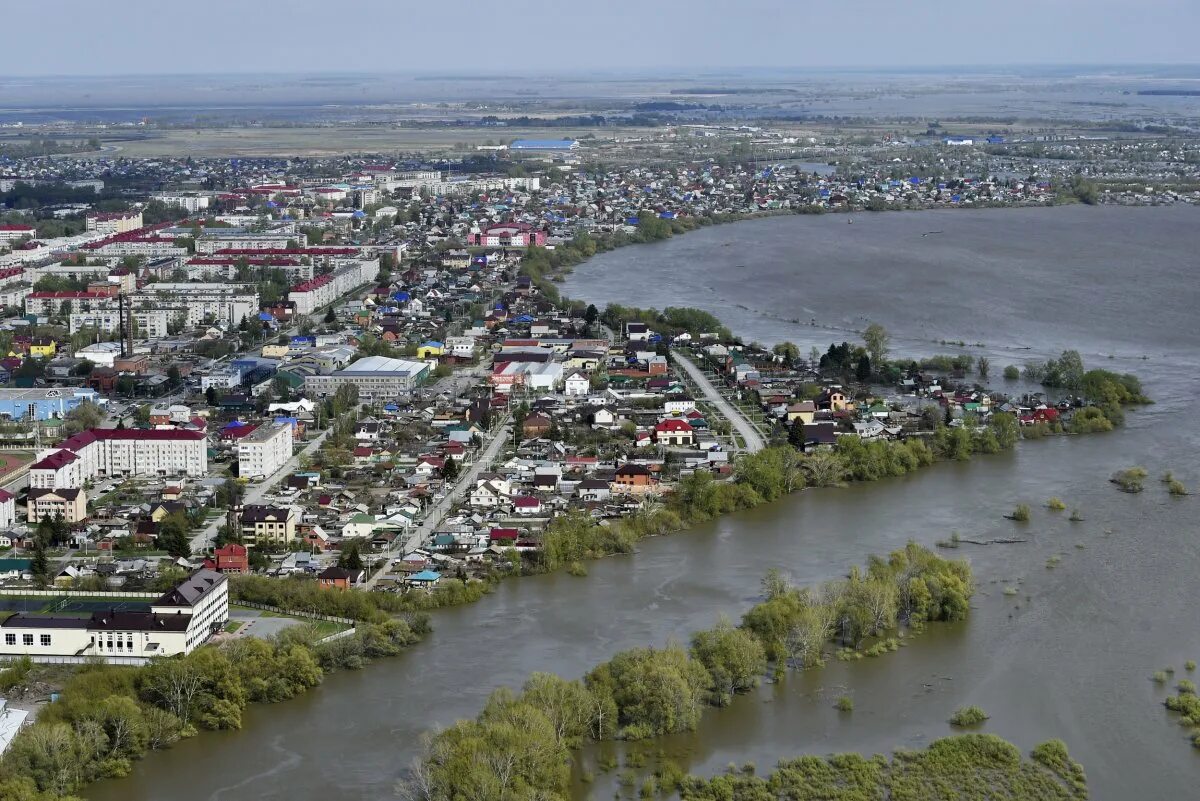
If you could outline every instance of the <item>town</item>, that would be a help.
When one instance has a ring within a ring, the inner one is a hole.
[[[681,308],[655,313],[561,299],[555,284],[563,269],[604,247],[654,239],[733,217],[788,209],[809,177],[798,171],[708,167],[592,176],[578,169],[578,141],[514,142],[531,153],[543,176],[454,178],[367,163],[333,181],[264,173],[234,189],[156,194],[116,211],[85,211],[83,232],[45,240],[11,237],[3,288],[10,313],[0,332],[5,486],[0,495],[0,546],[11,551],[0,565],[8,586],[153,593],[193,570],[311,580],[318,586],[410,594],[511,572],[537,556],[547,524],[573,509],[603,523],[635,513],[699,470],[728,479],[737,455],[785,440],[803,452],[834,448],[841,436],[871,441],[930,435],[938,426],[986,422],[994,409],[1014,413],[1024,425],[1056,426],[1073,405],[988,391],[986,366],[965,355],[881,372],[885,347],[840,346],[803,355],[786,343],[771,350],[738,342],[709,314]],[[79,658],[74,645],[48,640],[43,651],[12,638],[0,653]],[[220,614],[210,633],[221,634],[228,618]]]

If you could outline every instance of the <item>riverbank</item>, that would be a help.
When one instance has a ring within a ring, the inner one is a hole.
[[[828,582],[819,587],[800,589],[790,586],[778,571],[770,571],[761,583],[764,600],[748,610],[738,628],[723,620],[715,629],[694,633],[689,650],[673,643],[662,649],[640,648],[620,653],[590,671],[583,680],[569,681],[541,672],[530,677],[519,696],[505,689],[495,691],[475,721],[461,721],[429,738],[424,760],[416,765],[404,791],[412,797],[441,801],[463,797],[503,798],[519,789],[554,797],[567,796],[571,755],[584,740],[642,740],[695,729],[705,706],[725,706],[756,686],[772,664],[777,679],[787,670],[807,670],[823,666],[831,640],[837,640],[839,659],[881,656],[899,648],[906,631],[919,632],[930,622],[964,620],[974,591],[971,570],[965,562],[948,561],[913,543],[885,559],[872,557],[866,572],[853,567],[847,580]],[[684,787],[682,774],[675,770],[673,783],[656,786],[655,791],[672,792]],[[870,638],[876,643],[864,652],[856,650]]]
[[[198,649],[180,659],[162,660],[134,668],[98,664],[82,666],[68,678],[54,702],[40,709],[35,722],[21,730],[0,761],[0,799],[18,798],[36,801],[73,797],[78,790],[97,779],[128,776],[134,761],[204,731],[241,729],[243,712],[250,703],[275,703],[297,697],[318,686],[329,671],[360,669],[376,658],[393,656],[424,638],[431,628],[423,615],[359,625],[351,636],[324,641],[316,623],[287,629],[269,640],[246,637]],[[0,680],[21,682],[32,666],[19,661],[4,669]]]

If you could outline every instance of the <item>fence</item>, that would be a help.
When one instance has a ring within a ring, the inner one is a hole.
[[[161,597],[161,593],[130,591],[88,591],[82,590],[48,589],[41,590],[37,589],[4,588],[0,590],[0,596],[36,596],[59,597],[69,596],[100,598],[129,598],[156,599]]]
[[[83,656],[51,655],[37,655],[29,654],[29,658],[33,663],[42,664],[82,664],[93,663],[98,661],[110,665],[141,666],[146,665],[151,661],[149,657],[116,656],[98,655]],[[22,658],[18,656],[4,657],[10,661]],[[4,660],[0,660],[1,665]]]
[[[354,635],[356,631],[355,628],[351,627],[342,631],[337,632],[327,636],[317,641],[317,644],[323,644],[331,642]]]
[[[231,606],[243,607],[272,612],[286,616],[328,621],[353,626],[357,623],[354,619],[326,615],[309,611],[289,610],[270,605],[240,600],[231,601]]]

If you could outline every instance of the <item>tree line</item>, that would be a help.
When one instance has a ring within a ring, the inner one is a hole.
[[[687,777],[680,783],[679,794],[682,801],[709,801],[790,799],[836,801],[857,801],[861,799],[989,799],[993,801],[1083,801],[1089,795],[1082,767],[1070,757],[1065,744],[1056,739],[1037,745],[1025,760],[1017,747],[992,734],[968,734],[936,740],[923,750],[903,750],[890,757],[841,754],[826,757],[807,756],[781,761],[773,772],[765,777],[729,773],[709,778]]]
[[[545,672],[532,674],[519,693],[503,688],[494,692],[477,719],[461,721],[427,738],[424,753],[401,788],[410,798],[437,801],[456,799],[566,798],[571,751],[588,740],[643,739],[695,729],[706,707],[728,705],[735,697],[756,687],[773,663],[777,673],[820,666],[831,644],[860,646],[868,636],[883,639],[904,624],[918,629],[931,621],[958,620],[966,617],[974,583],[967,563],[946,560],[912,542],[885,559],[872,557],[865,572],[853,569],[848,578],[809,589],[792,588],[775,570],[763,580],[765,599],[748,611],[737,627],[724,618],[712,629],[695,633],[687,647],[673,643],[663,648],[637,648],[619,653],[573,682]]]
[[[204,646],[185,656],[154,660],[143,667],[110,666],[99,661],[83,665],[66,684],[55,702],[42,708],[35,723],[22,729],[0,761],[0,798],[21,801],[49,801],[71,797],[81,786],[100,778],[126,776],[134,760],[204,730],[240,729],[243,709],[250,703],[273,703],[297,696],[318,685],[326,672],[338,669],[359,669],[373,659],[394,655],[423,638],[431,630],[426,616],[416,615],[359,625],[353,635],[326,643],[318,643],[319,633],[311,624],[290,628],[271,639],[243,637],[224,644]],[[18,662],[0,675],[13,671],[27,675],[32,666]]]

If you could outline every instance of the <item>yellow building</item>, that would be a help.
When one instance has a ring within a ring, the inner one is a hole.
[[[443,355],[444,347],[443,343],[436,341],[428,341],[417,347],[417,359],[426,359]]]
[[[51,339],[34,339],[30,345],[30,356],[40,358],[52,358],[56,353],[56,342]]]
[[[74,524],[86,518],[86,492],[82,489],[68,489],[64,488],[52,489],[34,489],[29,490],[27,505],[28,522],[35,525],[43,518],[52,519],[60,514],[66,524]]]

